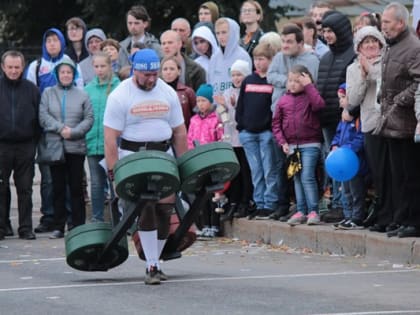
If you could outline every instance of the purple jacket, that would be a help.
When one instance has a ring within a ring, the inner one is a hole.
[[[275,114],[272,121],[272,129],[276,140],[279,145],[288,144],[294,144],[317,143],[321,142],[322,136],[320,123],[318,113],[321,109],[325,107],[325,102],[313,84],[308,84],[302,93],[294,94],[288,92],[280,98],[277,104]]]

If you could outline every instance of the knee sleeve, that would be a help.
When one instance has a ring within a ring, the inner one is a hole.
[[[168,238],[169,234],[170,226],[170,219],[172,212],[173,214],[174,204],[169,203],[171,204],[156,204],[157,230],[158,228],[158,239],[159,239],[163,240]]]

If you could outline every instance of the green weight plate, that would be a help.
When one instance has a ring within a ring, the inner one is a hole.
[[[164,152],[158,151],[150,150],[148,151],[142,151],[134,153],[118,161],[114,168],[114,172],[117,194],[124,199],[136,202],[139,198],[140,194],[157,194],[160,199],[166,197],[179,190],[180,183],[178,169],[176,159],[172,156]]]
[[[85,271],[104,271],[117,266],[124,262],[127,258],[129,253],[128,248],[127,238],[124,236],[113,250],[98,263],[98,258],[100,257],[104,247],[112,235],[112,226],[108,223],[94,223],[81,225],[73,229],[67,234],[65,238],[66,260],[68,265],[75,269]]]
[[[217,142],[199,146],[190,151],[187,152],[178,159],[178,165],[181,182],[181,191],[188,193],[193,193],[199,191],[203,186],[224,183],[233,179],[239,173],[239,164],[232,147],[230,144],[222,142]]]

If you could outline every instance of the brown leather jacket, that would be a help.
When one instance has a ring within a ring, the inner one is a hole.
[[[194,115],[194,108],[196,105],[196,96],[194,91],[189,87],[179,82],[177,82],[176,90],[179,100],[180,101],[183,113],[185,125],[188,129],[191,117]]]
[[[382,71],[381,94],[381,118],[375,132],[377,134],[392,138],[412,138],[414,133],[417,122],[414,111],[415,95],[420,79],[420,42],[416,36],[407,29],[393,39],[388,41],[388,46],[382,61]]]

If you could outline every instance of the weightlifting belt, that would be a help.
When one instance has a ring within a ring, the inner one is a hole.
[[[140,150],[154,150],[166,152],[170,147],[171,145],[171,140],[167,140],[159,142],[136,142],[123,139],[121,139],[120,146],[121,149],[136,152]]]

